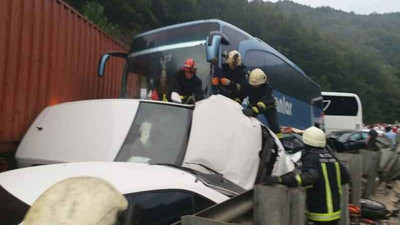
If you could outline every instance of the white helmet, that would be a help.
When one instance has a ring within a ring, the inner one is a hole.
[[[320,148],[324,148],[326,145],[326,140],[325,133],[321,130],[314,126],[310,126],[312,127],[308,128],[304,131],[302,139],[303,139],[304,144],[315,147]]]
[[[56,224],[75,225],[104,225],[117,224],[118,214],[127,208],[128,203],[124,196],[113,186],[108,182],[98,178],[92,177],[72,177],[58,182],[45,191],[34,203],[25,216],[23,223],[25,225],[52,225]]]
[[[249,84],[255,86],[263,84],[267,82],[267,76],[262,70],[257,68],[257,69],[252,70],[249,76]]]
[[[241,65],[242,61],[242,59],[241,55],[238,51],[234,50],[230,52],[229,51],[228,57],[226,61],[230,66],[234,66],[235,67]]]

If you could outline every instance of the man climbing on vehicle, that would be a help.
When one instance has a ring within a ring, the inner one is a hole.
[[[244,91],[247,85],[246,76],[245,66],[242,65],[242,58],[239,52],[235,50],[229,52],[226,62],[222,64],[222,70],[215,66],[216,72],[215,70],[216,76],[212,80],[212,84],[217,89],[219,93],[240,103],[241,103],[245,96]]]
[[[197,101],[204,99],[202,88],[202,82],[196,74],[197,70],[196,62],[192,58],[188,58],[184,63],[184,66],[174,75],[174,79],[171,97],[173,101],[178,101],[174,97],[175,93],[179,94],[181,99],[181,103],[188,104],[193,104]]]
[[[250,116],[255,117],[260,114],[264,114],[268,122],[270,129],[276,134],[278,138],[282,138],[282,134],[278,123],[277,112],[276,108],[277,104],[275,99],[272,95],[272,89],[268,82],[266,74],[262,70],[257,68],[251,71],[248,80],[249,86],[246,91],[249,98],[249,108],[244,108],[243,112],[246,116]]]
[[[282,184],[290,187],[305,186],[307,195],[306,199],[307,211],[307,216],[309,220],[313,221],[315,225],[336,225],[341,217],[341,207],[342,191],[341,186],[349,182],[350,178],[348,170],[325,148],[326,144],[326,138],[324,132],[313,126],[304,131],[303,136],[303,140],[305,147],[305,152],[301,158],[302,166],[302,170],[301,174],[291,173],[279,177],[275,176],[270,176],[265,179],[265,185]]]

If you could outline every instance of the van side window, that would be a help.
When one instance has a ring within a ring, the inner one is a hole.
[[[135,217],[131,223],[137,225],[167,225],[179,221],[182,216],[193,214],[216,203],[202,196],[192,192],[176,190],[171,190],[165,191],[154,191],[139,193],[126,194],[125,196],[130,204],[135,204]]]

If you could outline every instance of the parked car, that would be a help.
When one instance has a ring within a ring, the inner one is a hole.
[[[368,135],[369,130],[364,129],[362,130],[347,130],[335,131],[331,133],[327,136],[327,144],[330,149],[338,152],[342,152],[355,150],[362,149],[366,149],[367,145]],[[389,143],[386,137],[385,137],[380,134],[377,140],[377,145],[381,147],[388,147],[387,144]]]
[[[54,184],[67,178],[84,176],[99,178],[113,185],[126,199],[130,203],[134,204],[141,209],[135,212],[137,217],[141,218],[135,225],[153,225],[170,224],[179,220],[181,216],[195,213],[210,206],[228,199],[233,196],[245,191],[244,189],[217,174],[204,174],[190,169],[161,165],[154,165],[139,163],[117,162],[85,162],[83,163],[67,163],[23,168],[0,173],[0,218],[1,224],[14,225],[20,224],[28,210],[38,198],[44,192]]]

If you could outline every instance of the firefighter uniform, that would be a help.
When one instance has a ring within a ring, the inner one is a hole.
[[[259,114],[264,114],[268,122],[270,129],[276,134],[278,138],[282,138],[282,134],[278,123],[277,112],[276,108],[277,104],[275,99],[272,95],[272,89],[267,80],[266,74],[260,69],[255,69],[250,72],[248,84],[249,83],[246,89],[246,94],[249,98],[249,104],[250,108],[243,109],[243,113],[247,116],[256,116]]]
[[[277,106],[276,101],[272,95],[272,89],[268,83],[266,83],[259,87],[248,87],[247,94],[249,98],[250,109],[255,113],[253,115],[264,114],[268,121],[271,130],[276,134],[282,133],[281,132],[278,122],[276,107]]]
[[[225,96],[240,103],[241,103],[246,96],[245,91],[247,86],[248,86],[246,78],[246,67],[241,65],[236,66],[234,69],[231,69],[227,63],[222,64],[222,69],[220,72],[218,67],[215,68],[216,70],[215,74],[218,74],[220,82],[213,83],[216,88],[220,94]],[[225,84],[221,78],[225,78],[229,80],[229,84]]]
[[[182,99],[182,103],[187,104],[194,104],[195,102],[203,99],[202,82],[195,73],[192,78],[188,79],[184,76],[184,72],[183,71],[179,71],[175,74],[174,79],[175,77],[173,84],[172,92],[176,92],[180,95]]]
[[[302,157],[302,170],[300,174],[292,173],[279,177],[268,177],[266,180],[266,184],[280,183],[290,187],[304,186],[306,189],[307,199],[306,197],[307,213],[308,220],[314,221],[314,224],[337,224],[337,223],[341,216],[342,185],[348,183],[350,179],[349,172],[329,151],[325,149],[326,142],[325,139],[325,134],[319,129],[315,127],[311,127],[306,130],[303,135],[303,141],[305,144],[305,151]],[[318,135],[315,139],[315,134]]]

